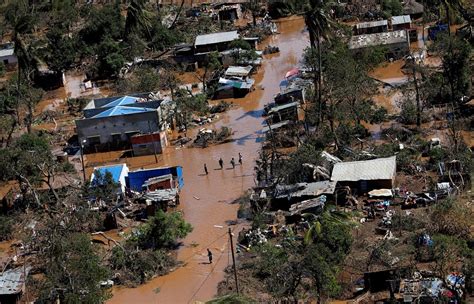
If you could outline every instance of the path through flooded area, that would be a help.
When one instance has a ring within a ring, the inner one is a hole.
[[[227,230],[230,222],[236,220],[238,205],[231,203],[254,185],[253,169],[261,144],[258,139],[263,125],[262,113],[264,104],[272,101],[275,94],[279,93],[279,84],[286,72],[297,65],[308,42],[308,37],[304,31],[304,21],[300,18],[278,21],[280,34],[269,38],[261,47],[270,44],[280,47],[280,53],[267,57],[255,78],[257,82],[256,90],[249,94],[245,98],[231,100],[236,105],[211,127],[218,128],[225,126],[232,128],[235,141],[202,149],[197,148],[167,149],[156,164],[153,156],[131,158],[126,161],[131,168],[152,167],[170,165],[179,165],[183,167],[185,185],[180,195],[180,208],[184,213],[184,217],[194,228],[193,232],[183,240],[183,245],[178,252],[178,260],[184,262],[183,266],[167,275],[155,279],[137,288],[116,288],[113,292],[113,298],[107,303],[186,303],[209,300],[215,296],[218,282],[224,279],[224,269],[231,263]],[[232,156],[237,160],[239,151],[243,156],[243,165],[232,169],[230,163]],[[213,252],[214,264],[208,264],[206,248]],[[225,163],[223,171],[219,169],[218,160],[221,156]],[[236,225],[231,227],[236,237],[242,226]],[[203,167],[206,162],[210,174],[205,176]],[[88,156],[89,164],[100,161]]]

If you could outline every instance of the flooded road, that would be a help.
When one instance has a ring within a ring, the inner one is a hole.
[[[172,147],[159,156],[158,166],[169,165],[183,165],[185,185],[180,196],[182,210],[187,221],[193,225],[194,231],[184,240],[184,244],[178,252],[178,259],[186,264],[166,276],[157,278],[137,288],[119,288],[114,290],[113,297],[108,303],[187,303],[199,300],[203,301],[211,299],[216,294],[218,282],[224,279],[224,269],[231,263],[227,230],[229,221],[236,220],[238,205],[230,203],[254,185],[253,166],[261,145],[258,140],[263,120],[261,116],[264,104],[273,100],[273,96],[279,92],[279,84],[287,71],[297,65],[304,49],[308,44],[307,34],[303,32],[304,22],[299,18],[283,20],[278,23],[280,34],[269,38],[264,44],[278,45],[281,53],[272,55],[266,59],[255,78],[257,82],[256,90],[245,98],[232,100],[236,106],[223,116],[213,127],[228,126],[234,131],[234,142],[210,147],[204,149],[190,148],[176,149]],[[131,168],[155,167],[154,156],[127,159],[127,163]],[[239,151],[243,156],[243,165],[231,170],[230,160],[233,156],[237,160]],[[210,249],[214,256],[214,264],[207,264],[206,248]],[[224,170],[218,169],[218,160],[221,156],[225,160]],[[210,175],[204,175],[203,166],[206,162]],[[241,226],[231,226],[237,236]],[[100,160],[88,157],[88,162],[93,163]]]

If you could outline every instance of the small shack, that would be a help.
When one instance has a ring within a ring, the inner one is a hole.
[[[131,137],[131,143],[134,155],[139,156],[157,154],[162,154],[163,150],[168,144],[166,134],[163,130],[162,132],[157,132],[150,134],[138,134]]]
[[[388,21],[386,20],[378,20],[380,21],[375,21],[365,22],[359,23],[354,26],[354,34],[357,35],[369,34],[387,32],[388,30]]]
[[[343,186],[348,186],[352,189],[356,189],[360,193],[365,193],[368,191],[376,189],[392,189],[394,185],[396,170],[396,156],[385,158],[381,158],[370,160],[346,162],[335,163],[332,173],[331,180],[337,182]]]
[[[131,190],[139,192],[143,190],[143,186],[151,179],[168,175],[172,175],[173,179],[176,183],[176,187],[180,189],[184,186],[183,173],[181,166],[173,166],[171,167],[166,167],[146,169],[142,169],[129,172],[126,181],[127,185]]]
[[[411,28],[411,19],[410,15],[404,15],[400,16],[392,16],[390,20],[390,23],[393,31],[402,30],[407,30]]]
[[[13,269],[6,270],[0,273],[0,303],[5,304],[12,304],[17,303],[25,289],[25,285],[26,279],[32,267],[20,267]]]
[[[251,65],[247,66],[229,66],[225,72],[225,76],[226,78],[233,77],[238,77],[245,78],[249,76],[253,69],[254,68]]]
[[[117,191],[117,194],[121,194],[125,193],[126,183],[126,177],[129,172],[129,167],[125,164],[116,164],[118,165],[103,166],[94,168],[90,181],[92,186],[98,186],[100,187],[104,180],[98,180],[99,172],[102,177],[105,177],[107,173],[111,174],[112,179],[114,182],[119,184]]]
[[[210,53],[208,52],[219,51],[217,52],[228,50],[231,42],[238,39],[240,37],[237,31],[230,31],[228,32],[221,32],[202,35],[197,36],[195,40],[194,46],[195,50],[195,54]]]
[[[9,70],[13,69],[16,65],[18,61],[18,60],[14,52],[14,44],[12,43],[6,43],[8,44],[4,44],[0,45],[0,60],[5,66],[8,70]]]
[[[277,106],[272,107],[268,112],[268,120],[270,124],[273,124],[287,120],[294,121],[298,121],[299,119],[299,110],[298,108],[299,102],[294,101],[296,102],[293,102]]]

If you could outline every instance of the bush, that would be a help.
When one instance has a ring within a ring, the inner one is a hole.
[[[116,246],[112,251],[112,254],[109,260],[112,269],[116,271],[120,271],[121,273],[120,279],[122,284],[135,286],[136,285],[142,284],[156,275],[160,276],[169,272],[170,268],[176,264],[174,259],[166,254],[166,252],[162,250],[135,250],[134,248],[124,249]]]
[[[139,246],[144,249],[149,248],[155,249],[170,248],[174,246],[178,238],[183,238],[193,230],[192,226],[183,220],[182,214],[178,212],[166,213],[162,210],[158,210],[155,215],[148,220],[148,222],[141,227],[136,240]]]
[[[13,224],[14,222],[12,218],[5,216],[0,216],[0,241],[3,241],[8,240],[12,237],[13,229]]]

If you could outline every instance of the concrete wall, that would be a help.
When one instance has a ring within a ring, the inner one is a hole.
[[[78,137],[80,142],[91,137],[100,136],[100,144],[113,143],[112,134],[120,135],[120,141],[129,142],[129,139],[126,133],[129,132],[134,132],[145,133],[162,131],[161,118],[158,110],[155,112],[149,112],[125,115],[115,116],[100,118],[95,118],[76,120],[76,125]],[[92,147],[89,139],[85,144],[86,147]]]

